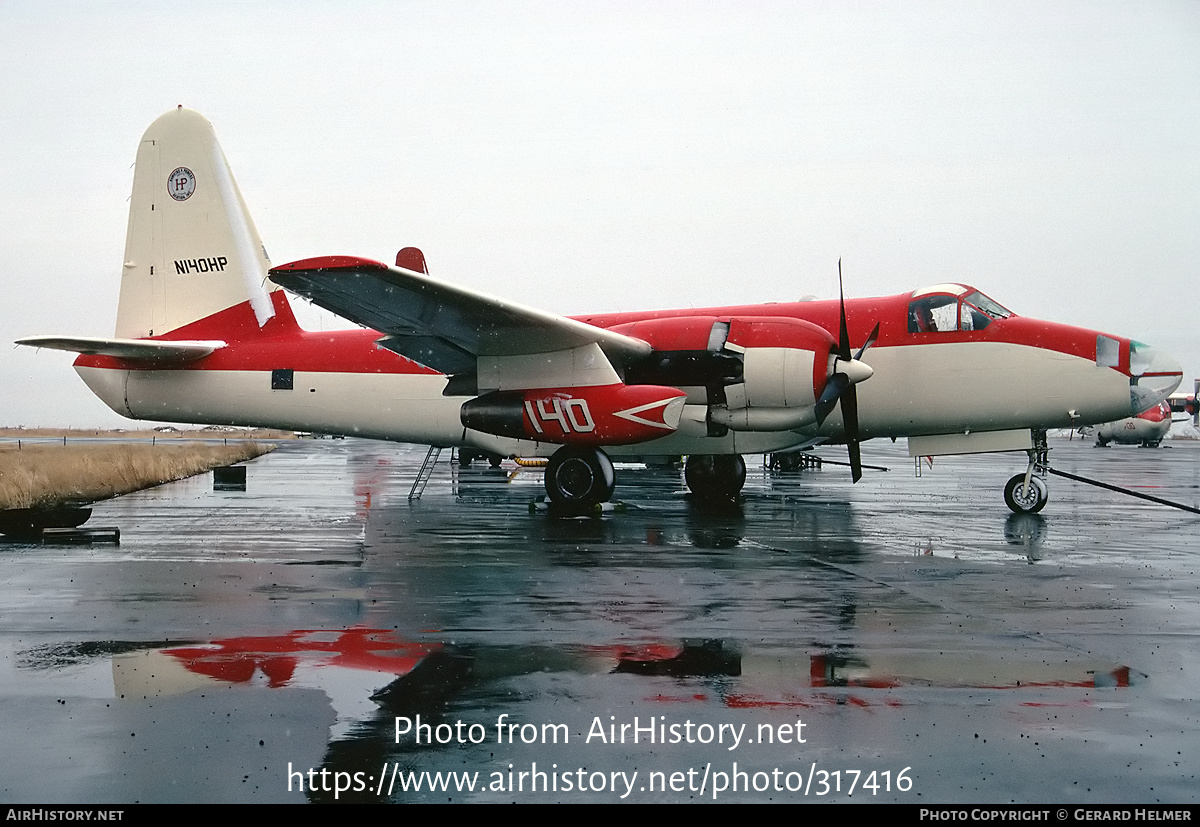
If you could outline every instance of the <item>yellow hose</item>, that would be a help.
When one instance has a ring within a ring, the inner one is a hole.
[[[513,461],[522,468],[535,467],[543,467],[548,464],[548,460],[543,458],[527,459],[517,457],[513,457]]]

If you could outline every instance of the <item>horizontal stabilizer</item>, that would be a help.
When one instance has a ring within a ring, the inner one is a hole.
[[[473,369],[475,358],[491,356],[517,356],[567,350],[596,343],[613,365],[620,366],[648,355],[652,348],[645,341],[500,299],[440,281],[421,273],[355,257],[331,256],[284,264],[271,270],[271,280],[350,320],[388,335],[379,344],[438,371],[451,374]]]
[[[34,336],[17,340],[16,344],[34,347],[62,350],[89,355],[100,355],[132,360],[159,362],[190,362],[204,357],[227,344],[222,341],[170,341],[134,339],[48,336]]]

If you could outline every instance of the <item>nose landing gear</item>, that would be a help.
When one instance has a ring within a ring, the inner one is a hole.
[[[1048,500],[1048,486],[1046,482],[1048,471],[1048,445],[1046,432],[1042,430],[1033,432],[1034,448],[1028,451],[1029,463],[1026,473],[1018,474],[1009,479],[1004,488],[1004,498],[1007,505],[1014,513],[1036,513],[1042,510]]]
[[[1026,474],[1016,474],[1006,484],[1004,490],[1004,499],[1009,508],[1015,513],[1035,513],[1041,511],[1048,499],[1048,488],[1045,482],[1039,477],[1030,477],[1027,482]]]

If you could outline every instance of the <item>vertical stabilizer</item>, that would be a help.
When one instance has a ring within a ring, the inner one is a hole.
[[[200,113],[180,107],[156,119],[144,134],[136,158],[116,330],[117,338],[138,338],[160,335],[248,301],[260,328],[275,314],[265,276],[271,264],[210,124]]]

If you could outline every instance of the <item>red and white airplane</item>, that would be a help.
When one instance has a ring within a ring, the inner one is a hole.
[[[1173,417],[1171,407],[1164,401],[1135,416],[1126,417],[1120,420],[1102,423],[1096,426],[1097,447],[1106,447],[1111,441],[1120,444],[1138,444],[1145,447],[1157,447],[1170,430]]]
[[[75,368],[90,388],[116,412],[135,419],[276,427],[442,446],[462,446],[505,456],[547,456],[546,489],[554,502],[583,507],[610,499],[616,481],[611,457],[687,456],[686,482],[696,495],[735,496],[746,478],[742,454],[774,452],[823,441],[848,443],[854,480],[861,476],[859,442],[876,437],[907,437],[912,456],[1019,450],[1029,454],[1028,470],[1009,481],[1005,496],[1014,510],[1040,510],[1046,499],[1043,429],[1114,420],[1154,407],[1181,382],[1181,369],[1168,355],[1124,337],[1017,316],[972,286],[944,284],[888,297],[563,317],[464,289],[429,276],[419,250],[402,249],[395,266],[357,257],[329,256],[272,267],[209,122],[181,107],[158,118],[143,136],[137,157],[114,338],[31,337],[20,344],[79,352]],[[281,286],[368,329],[317,333],[299,327]]]

